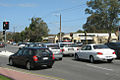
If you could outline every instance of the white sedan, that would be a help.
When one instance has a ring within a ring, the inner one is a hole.
[[[82,49],[78,51],[80,52],[76,52],[74,56],[76,60],[80,59],[84,59],[88,60],[92,63],[94,63],[96,61],[101,60],[99,61],[103,60],[107,60],[107,62],[111,63],[109,62],[113,62],[111,61],[116,58],[116,56],[115,51],[107,47],[107,45],[97,44],[89,44],[85,45],[81,48]]]

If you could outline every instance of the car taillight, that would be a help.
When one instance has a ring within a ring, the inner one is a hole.
[[[65,49],[60,49],[60,52],[63,52],[64,50]]]
[[[60,53],[61,52],[64,50],[60,49]]]
[[[53,61],[55,59],[54,52],[52,57]]]
[[[79,48],[76,49],[79,50]]]
[[[64,52],[64,49],[61,50]]]
[[[39,61],[38,60],[37,56],[33,56],[33,60],[35,61]]]
[[[103,55],[104,54],[100,52],[96,53],[99,55]]]
[[[115,52],[112,53],[115,54]]]

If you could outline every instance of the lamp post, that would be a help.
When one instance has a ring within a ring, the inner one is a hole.
[[[63,41],[62,40],[62,36],[61,29],[61,14],[59,14],[60,18],[60,31],[59,42]],[[58,16],[58,14],[54,15],[57,16]]]

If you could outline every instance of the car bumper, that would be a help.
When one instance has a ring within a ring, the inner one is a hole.
[[[55,59],[59,59],[63,57],[63,55],[61,54],[54,54]]]
[[[100,55],[97,55],[95,58],[95,60],[104,60],[113,59],[117,58],[116,55],[108,55],[104,56]]]
[[[63,55],[67,55],[72,54],[74,55],[77,51],[65,51],[64,50]]]
[[[53,65],[55,61],[53,60],[49,61],[39,62],[34,62],[31,64],[35,67],[41,66],[44,65],[52,64]]]

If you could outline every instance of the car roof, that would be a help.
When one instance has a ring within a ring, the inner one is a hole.
[[[73,44],[73,42],[60,42],[57,44]]]
[[[92,45],[90,46],[99,45],[106,45],[104,44],[85,44],[88,45]]]
[[[44,45],[57,45],[59,44],[53,43],[44,43]]]
[[[43,47],[25,47],[23,48],[32,49],[47,49],[49,48]]]

